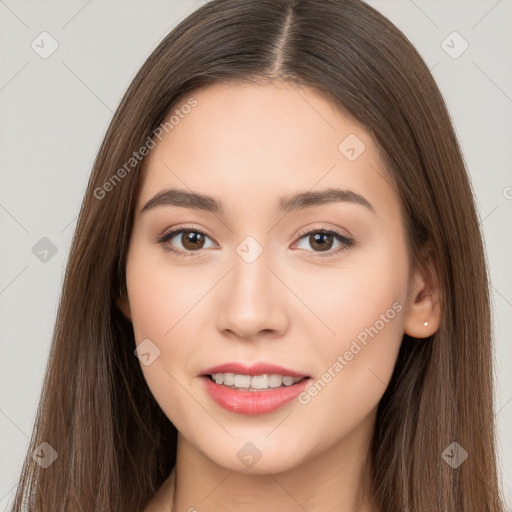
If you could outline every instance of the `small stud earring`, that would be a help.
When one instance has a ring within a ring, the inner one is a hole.
[[[426,327],[430,324],[428,323],[430,322],[426,321],[422,324]]]

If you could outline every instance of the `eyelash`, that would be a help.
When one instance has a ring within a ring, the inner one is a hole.
[[[324,229],[320,228],[301,233],[299,235],[298,241],[311,234],[320,233],[324,235],[332,235],[343,244],[341,247],[333,251],[332,250],[326,251],[324,255],[320,252],[314,251],[318,257],[332,257],[341,253],[347,250],[355,245],[355,241],[351,238],[346,236],[335,230],[331,229]],[[190,257],[196,256],[192,253],[200,251],[185,251],[174,249],[167,244],[167,242],[179,234],[187,231],[200,234],[203,236],[210,238],[208,235],[201,230],[189,227],[180,227],[157,238],[157,241],[166,251],[180,257]]]

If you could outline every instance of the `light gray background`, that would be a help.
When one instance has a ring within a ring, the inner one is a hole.
[[[202,4],[203,0],[113,2],[100,0],[56,2],[0,0],[0,109],[1,142],[0,223],[2,230],[0,281],[0,511],[8,510],[31,432],[43,378],[65,265],[78,212],[94,158],[117,103],[139,67],[171,28]],[[446,100],[471,173],[485,234],[493,288],[496,352],[496,410],[503,489],[510,508],[512,501],[512,347],[509,334],[512,327],[511,217],[512,209],[512,131],[511,0],[448,1],[418,0],[374,0],[368,2],[384,14],[408,36],[432,70]],[[51,56],[44,60],[30,46],[44,30],[50,33],[60,46]],[[32,247],[43,237],[48,237],[58,250],[45,264],[32,253]],[[452,46],[451,53],[461,50],[463,42],[450,34],[456,30],[470,46],[456,59],[445,52],[446,45]]]

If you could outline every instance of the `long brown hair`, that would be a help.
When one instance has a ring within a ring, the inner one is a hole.
[[[410,42],[394,25],[369,5],[357,0],[216,0],[209,2],[178,24],[150,55],[130,85],[114,115],[96,159],[79,216],[65,276],[45,379],[30,445],[15,498],[14,511],[19,511],[24,496],[30,509],[38,512],[73,511],[140,512],[175,466],[177,432],[151,394],[134,353],[135,343],[132,326],[115,306],[116,297],[125,292],[125,263],[139,183],[141,163],[126,165],[177,104],[199,88],[218,81],[271,80],[280,79],[314,88],[366,127],[373,136],[399,192],[403,208],[412,263],[419,264],[420,251],[428,240],[442,291],[443,314],[439,331],[421,342],[405,335],[390,384],[381,400],[368,465],[371,489],[381,512],[503,512],[498,483],[493,408],[491,328],[487,268],[475,205],[463,158],[443,99],[427,66]],[[42,443],[47,443],[59,454],[56,462],[43,469],[31,456]],[[469,456],[457,469],[443,460],[442,453],[456,441]]]

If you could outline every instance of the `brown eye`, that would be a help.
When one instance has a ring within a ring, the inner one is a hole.
[[[332,248],[334,241],[334,237],[332,234],[324,233],[309,234],[309,241],[312,248],[322,251],[330,250]]]
[[[180,240],[184,248],[188,250],[195,250],[203,248],[205,240],[205,236],[201,233],[196,231],[188,230],[186,231],[182,231]]]
[[[299,240],[305,240],[310,247],[312,248],[314,253],[327,253],[325,254],[316,254],[322,257],[333,256],[355,245],[355,241],[353,239],[339,233],[337,231],[321,229],[312,231],[302,234]],[[338,242],[338,247],[333,248],[336,242]]]
[[[206,234],[199,230],[190,228],[186,229],[182,228],[170,232],[161,237],[158,241],[163,247],[166,250],[180,256],[188,256],[193,255],[192,253],[197,252],[201,249],[205,248],[206,239],[210,239]]]

